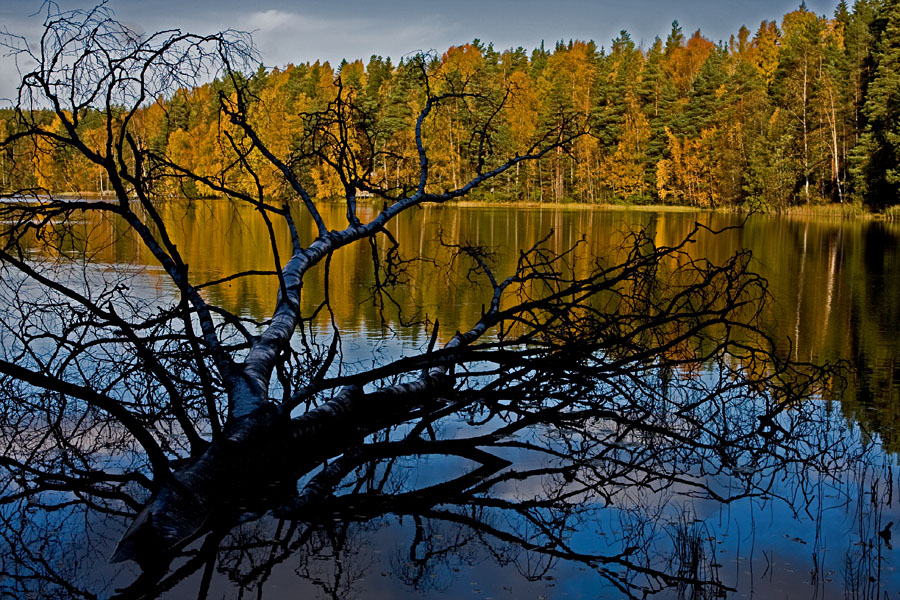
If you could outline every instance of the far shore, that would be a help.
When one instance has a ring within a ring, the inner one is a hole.
[[[514,208],[569,210],[626,210],[630,211],[695,213],[702,212],[741,213],[756,212],[760,214],[790,216],[804,216],[824,218],[858,218],[882,220],[900,220],[900,210],[889,210],[885,212],[874,212],[857,203],[830,204],[813,204],[793,206],[780,209],[759,209],[754,211],[745,206],[706,207],[662,204],[594,203],[564,202],[549,202],[463,199],[443,203],[444,206],[450,206],[468,208]],[[58,198],[97,200],[115,198],[113,193],[83,192],[65,192],[57,194]],[[361,205],[376,205],[380,203],[376,198],[360,198],[356,201]],[[204,200],[216,200],[217,196],[198,198]]]

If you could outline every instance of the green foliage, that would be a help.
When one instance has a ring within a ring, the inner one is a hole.
[[[522,164],[489,192],[495,199],[567,202],[665,202],[705,206],[750,205],[779,210],[797,204],[833,202],[862,198],[875,209],[898,203],[900,181],[900,0],[856,0],[851,7],[842,0],[829,20],[800,7],[777,21],[763,21],[755,32],[744,26],[725,44],[715,45],[697,32],[687,36],[676,20],[666,38],[657,37],[648,48],[639,48],[625,30],[604,50],[592,42],[569,40],[527,51],[523,47],[501,51],[480,40],[436,54],[407,58],[396,64],[376,55],[367,61],[344,62],[335,70],[321,62],[258,70],[238,77],[259,104],[256,111],[266,143],[285,159],[309,188],[326,197],[343,191],[321,161],[294,157],[307,114],[326,109],[337,94],[336,79],[350,93],[371,133],[378,157],[372,171],[373,183],[400,191],[415,184],[416,155],[413,128],[424,101],[423,68],[438,91],[466,89],[472,95],[436,106],[422,131],[430,150],[436,187],[456,188],[478,169],[520,152],[573,114],[589,115],[591,135],[578,141],[569,153],[556,153],[535,164]],[[232,81],[216,81],[157,99],[135,123],[135,135],[158,154],[190,168],[246,179],[240,166],[228,167],[219,148],[236,134],[220,115],[219,103],[233,93]],[[3,145],[0,155],[3,189],[42,186],[55,192],[102,192],[103,178],[86,171],[76,158],[49,146],[34,148],[13,140]],[[11,135],[23,118],[42,119],[52,128],[49,116],[0,112],[0,135]],[[79,123],[101,144],[105,115],[85,113]],[[213,191],[169,182],[162,185],[168,193],[202,197]],[[259,181],[272,196],[288,192],[275,174]],[[490,134],[487,146],[473,147],[473,129],[486,126]],[[505,97],[503,111],[493,113]]]
[[[855,163],[854,167],[859,192],[869,206],[880,208],[900,202],[900,0],[887,0],[880,8],[873,23],[876,40],[876,45],[872,57],[873,74],[867,86],[863,111],[865,126],[854,153]]]

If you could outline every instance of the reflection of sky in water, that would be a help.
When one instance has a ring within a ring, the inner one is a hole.
[[[845,411],[890,442],[896,437],[897,373],[891,373],[900,337],[895,291],[900,291],[896,232],[880,225],[760,219],[714,243],[701,239],[697,252],[717,261],[743,245],[752,247],[763,274],[770,279],[775,296],[772,315],[779,320],[778,340],[792,335],[797,358],[866,358],[858,367],[869,378],[858,384],[860,401],[849,401]],[[900,480],[895,467],[885,467],[894,473],[888,484],[880,471],[867,473],[857,489],[848,484],[849,501],[822,487],[823,506],[813,503],[795,515],[786,501],[741,500],[725,507],[710,501],[674,500],[656,526],[658,551],[667,557],[674,523],[685,514],[684,528],[693,531],[724,584],[740,589],[733,597],[789,598],[877,597],[900,590],[899,559],[878,534],[890,521],[898,524],[900,489],[892,491],[893,503],[884,510],[873,498],[873,478],[880,477],[874,496],[886,502],[885,486]],[[473,546],[434,572],[433,587],[419,591],[397,581],[415,532],[411,518],[386,517],[370,524],[371,531],[360,533],[356,553],[342,559],[361,576],[349,597],[372,598],[591,598],[618,595],[613,586],[581,565],[559,564],[538,582],[527,582],[513,565],[498,566],[487,551]],[[417,229],[404,220],[395,227],[402,246],[414,248],[432,243],[436,224],[449,231],[465,231],[493,246],[522,247],[537,234],[556,226],[570,241],[580,229],[595,232],[607,242],[614,226],[651,220],[647,213],[481,209],[446,209],[427,212],[429,225]],[[345,358],[366,367],[376,344],[378,361],[428,341],[422,328],[398,338],[383,337],[375,313],[365,304],[369,256],[347,254],[332,267],[343,277],[331,287],[342,328]],[[195,277],[214,279],[230,268],[265,268],[264,252],[252,245],[260,240],[250,220],[231,229],[220,256],[207,251],[213,244],[198,220],[185,217],[179,248],[185,249]],[[482,299],[474,290],[438,285],[434,275],[412,280],[405,300],[441,318],[443,337],[478,313]],[[615,552],[628,544],[622,537],[629,513],[613,508],[598,512],[595,521],[573,533],[572,541],[587,549]],[[212,292],[209,296],[242,314],[262,316],[273,296],[271,283],[256,279]],[[140,266],[143,260],[129,247],[116,257],[100,257],[97,262],[117,265],[116,271],[134,270],[140,283],[131,289],[150,302],[174,291],[153,265]],[[321,588],[299,577],[290,559],[272,573],[264,598],[322,596]],[[421,487],[458,473],[463,464],[424,456],[405,467],[411,487]],[[697,215],[663,214],[655,224],[657,244],[675,243]],[[199,574],[168,595],[174,598],[196,589]],[[216,579],[211,598],[232,588],[226,581]],[[324,573],[334,566],[334,560],[318,561]],[[731,216],[702,216],[711,220],[731,221]],[[308,296],[315,297],[319,286],[311,282]],[[674,588],[655,597],[677,597]],[[99,562],[97,568],[107,574],[115,571]],[[775,492],[791,495],[788,484]],[[327,344],[327,328],[320,329]]]
[[[865,540],[860,540],[858,528],[843,509],[832,509],[823,513],[818,541],[808,522],[796,522],[787,506],[778,502],[761,503],[747,500],[725,508],[692,505],[702,522],[691,523],[701,537],[707,557],[715,556],[719,576],[725,585],[739,589],[731,598],[778,598],[867,597],[882,597],[876,591],[888,592],[900,589],[895,550],[889,550],[870,526]],[[538,581],[527,581],[519,571],[528,564],[499,566],[483,548],[468,548],[463,557],[453,556],[427,574],[422,590],[397,581],[398,572],[409,562],[409,547],[415,535],[411,517],[389,517],[375,523],[376,531],[362,535],[358,551],[342,558],[344,569],[359,569],[359,577],[347,598],[576,598],[619,597],[619,592],[611,583],[581,564],[558,563]],[[320,588],[298,577],[290,560],[275,570],[266,587],[265,598],[325,597]],[[587,528],[574,536],[573,541],[600,546],[615,534],[601,535]],[[862,585],[844,582],[850,562],[867,571],[860,576]],[[619,524],[612,509],[598,523],[613,530]],[[668,589],[653,597],[678,598],[677,589]],[[220,580],[213,589],[225,594],[232,586]],[[897,519],[897,509],[883,515],[884,521]],[[333,566],[328,559],[321,562],[325,574]],[[196,580],[186,583],[184,590],[196,589]],[[182,591],[175,590],[168,597],[181,597]],[[880,576],[880,582],[869,581],[869,575]],[[870,542],[876,546],[861,545]]]
[[[796,503],[796,513],[785,500],[743,499],[727,505],[705,500],[692,500],[672,494],[640,494],[616,507],[598,507],[571,532],[569,543],[574,550],[613,555],[637,542],[642,545],[634,556],[649,552],[652,566],[675,573],[678,565],[676,528],[690,533],[703,551],[702,572],[737,590],[730,598],[775,598],[882,597],[882,593],[900,590],[896,551],[877,533],[900,518],[900,510],[886,498],[899,475],[893,460],[876,454],[876,464],[860,468],[838,489],[823,480],[810,504]],[[546,561],[522,552],[509,564],[499,565],[488,550],[476,541],[432,564],[415,587],[404,576],[411,567],[411,550],[416,534],[412,516],[390,516],[351,526],[353,543],[336,561],[330,554],[307,563],[314,572],[313,582],[297,576],[297,561],[286,560],[269,578],[264,598],[327,597],[315,580],[330,581],[335,568],[343,574],[356,573],[346,598],[574,598],[621,597],[621,592],[608,580],[581,563],[556,562],[544,572]],[[422,488],[466,471],[465,461],[431,457],[404,459],[398,469],[406,489]],[[460,533],[454,525],[424,520],[436,546]],[[771,494],[789,499],[797,492],[790,478],[778,481]],[[511,496],[526,497],[537,491],[538,482],[531,480],[505,492]],[[495,521],[515,530],[522,518],[498,513]],[[653,596],[661,598],[692,597],[674,587]],[[635,583],[644,582],[640,575],[610,567]],[[225,594],[232,586],[220,578],[213,589]],[[467,429],[459,423],[445,426],[462,434]],[[183,590],[196,589],[196,578],[186,583]],[[541,461],[521,454],[517,457],[536,464]],[[639,531],[648,536],[650,543],[643,546]],[[169,597],[182,597],[177,589]],[[719,481],[727,488],[728,479]]]

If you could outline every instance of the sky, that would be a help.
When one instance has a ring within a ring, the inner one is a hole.
[[[342,59],[367,61],[372,54],[392,58],[395,65],[401,57],[419,51],[445,51],[450,45],[459,45],[477,38],[499,50],[521,46],[531,50],[543,42],[551,49],[558,40],[592,40],[604,47],[625,28],[638,45],[648,49],[657,35],[664,39],[676,18],[688,36],[698,29],[713,42],[725,41],[744,24],[754,32],[762,20],[778,19],[799,6],[799,0],[393,0],[331,0],[323,3],[304,0],[108,0],[118,19],[141,33],[173,28],[199,33],[210,33],[229,28],[252,32],[264,64],[269,67],[318,60],[339,64]],[[0,29],[33,38],[39,35],[42,17],[33,15],[41,10],[42,0],[0,0]],[[13,96],[18,78],[14,62],[6,55],[0,57],[0,99]],[[807,9],[831,17],[838,0],[806,0]],[[57,0],[62,10],[92,6],[69,0]]]

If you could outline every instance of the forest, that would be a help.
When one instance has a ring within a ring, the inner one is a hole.
[[[872,219],[825,229],[790,216],[679,212],[671,221],[643,211],[443,206],[458,200],[604,203],[616,202],[783,208],[798,204],[866,202],[873,209],[890,208],[896,169],[890,41],[896,40],[897,3],[859,4],[830,21],[803,9],[720,47],[674,28],[648,52],[622,34],[609,50],[575,41],[550,51],[497,53],[480,42],[434,54],[344,64],[262,68],[251,34],[231,30],[209,35],[170,30],[137,34],[105,5],[64,12],[48,1],[39,41],[0,33],[0,42],[25,73],[0,138],[0,597],[136,598],[280,596],[284,590],[320,589],[308,597],[379,597],[377,579],[391,597],[434,597],[447,580],[491,582],[495,596],[539,582],[644,599],[654,594],[713,599],[748,588],[793,596],[799,585],[873,599],[900,585],[889,551],[898,467],[892,454],[897,391],[896,328],[894,224]],[[453,573],[491,563],[509,581]],[[785,269],[781,280],[755,272],[772,263]],[[814,351],[825,341],[850,352]]]
[[[480,112],[502,104],[502,114],[492,115],[491,152],[499,156],[555,130],[567,119],[580,118],[584,133],[571,148],[539,162],[523,164],[469,198],[497,201],[657,204],[778,210],[811,203],[860,203],[879,211],[900,201],[900,5],[896,0],[857,0],[851,8],[842,0],[831,18],[814,14],[803,5],[778,21],[762,21],[754,32],[744,26],[726,42],[714,43],[699,32],[685,33],[676,20],[668,34],[644,49],[624,30],[606,49],[591,41],[558,42],[554,48],[499,50],[479,40],[428,56],[448,91],[468,90],[464,95],[435,109],[439,112],[422,134],[431,148],[432,189],[454,189],[474,171],[483,150],[467,132]],[[416,82],[415,60],[372,56],[368,62],[312,63],[266,68],[245,75],[265,124],[259,134],[274,152],[286,154],[297,144],[306,116],[327,106],[343,91],[353,97],[357,117],[377,133],[371,138],[382,164],[370,165],[370,184],[376,188],[400,187],[418,173],[412,129],[426,93]],[[138,144],[198,171],[219,172],[225,165],[232,125],[219,118],[219,96],[233,93],[227,80],[217,79],[203,85],[186,87],[146,105],[131,127]],[[24,138],[0,157],[3,190],[35,188],[51,193],[109,193],[102,168],[52,143],[34,144]],[[343,197],[345,190],[321,160],[305,165],[305,185],[319,197]],[[78,122],[84,138],[101,147],[106,135],[106,118],[87,109]],[[215,189],[190,181],[175,186],[169,180],[165,194],[190,197],[216,196]],[[20,124],[13,110],[0,110],[0,138],[15,133]],[[273,198],[289,193],[276,172],[259,182]],[[240,164],[229,175],[251,187],[257,185]],[[50,110],[37,118],[51,131],[62,126]],[[492,103],[478,102],[482,96],[501,96]]]

